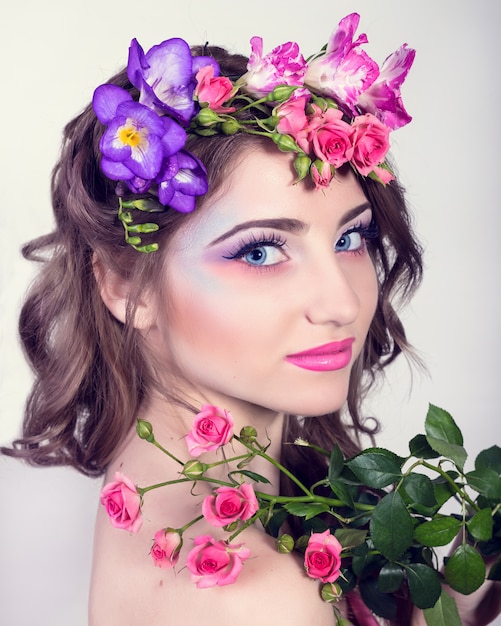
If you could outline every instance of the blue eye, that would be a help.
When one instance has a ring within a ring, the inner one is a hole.
[[[336,252],[353,251],[359,250],[363,244],[363,239],[361,234],[357,231],[352,231],[346,233],[342,235],[340,239],[336,242],[335,249]]]
[[[285,241],[277,237],[264,237],[256,238],[253,236],[251,241],[243,242],[239,243],[237,249],[229,254],[222,257],[231,260],[238,260],[252,266],[257,267],[277,265],[285,261],[287,258],[286,254],[282,251],[282,247],[285,245]]]
[[[255,265],[264,265],[266,262],[268,254],[267,254],[265,246],[261,246],[253,249],[245,254],[242,258],[249,263]]]
[[[279,263],[284,259],[284,255],[278,247],[271,245],[259,245],[244,253],[241,257],[242,259],[251,265],[259,266],[272,265]]]

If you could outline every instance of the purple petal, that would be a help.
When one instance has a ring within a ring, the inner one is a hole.
[[[361,50],[352,49],[342,60],[336,71],[336,79],[334,83],[334,87],[336,95],[341,98],[341,102],[345,102],[349,105],[355,104],[360,93],[365,92],[374,82],[378,78],[379,72],[379,68],[377,64],[371,57]]]
[[[169,205],[169,203],[173,196],[175,191],[171,183],[171,180],[163,180],[158,186],[158,197],[161,204],[165,206]]]
[[[202,67],[211,66],[214,68],[214,77],[218,77],[220,74],[220,66],[214,58],[207,56],[198,56],[192,58],[192,68],[193,76],[196,76],[197,73]]]
[[[128,158],[132,151],[131,146],[120,141],[120,132],[124,129],[128,119],[124,116],[114,118],[103,135],[100,141],[100,150],[105,157],[116,162],[122,162]]]
[[[381,71],[380,78],[386,82],[391,88],[397,88],[401,86],[405,79],[414,61],[416,51],[411,48],[407,48],[407,44],[404,44],[393,53],[387,57],[382,66]]]
[[[122,162],[116,162],[109,159],[103,156],[101,160],[101,169],[105,176],[112,180],[128,180],[134,176],[130,169],[125,166]]]
[[[175,191],[168,203],[170,207],[180,212],[184,213],[188,213],[193,211],[195,207],[196,201],[195,196],[189,195],[185,195],[183,192]]]
[[[132,40],[129,55],[128,75],[130,80],[140,91],[140,103],[147,105],[168,113],[186,123],[191,118],[194,108],[193,96],[194,86],[191,51],[188,45],[183,39],[173,38],[151,48],[145,55],[136,40]]]
[[[183,148],[186,142],[186,132],[178,123],[171,118],[167,117],[161,117],[164,125],[164,131],[162,139],[164,152],[164,156],[168,157],[176,153]]]
[[[155,135],[149,135],[145,140],[141,142],[136,146],[132,148],[131,155],[124,163],[135,175],[145,179],[152,179],[156,177],[162,165],[163,153],[163,146],[160,138]]]
[[[353,44],[353,38],[359,24],[360,19],[360,15],[356,13],[352,13],[341,20],[329,39],[326,51],[326,54],[333,54],[337,57],[341,57],[345,55],[355,46],[361,45],[363,43],[367,43],[367,38],[365,34],[360,35],[356,42]]]
[[[399,128],[409,123],[412,117],[406,112],[400,92],[400,88],[415,58],[415,50],[408,48],[405,44],[387,58],[383,65],[380,76],[369,88],[366,92],[360,95],[357,105],[361,111],[372,113],[392,130]]]
[[[127,75],[130,81],[136,88],[140,89],[142,86],[142,73],[144,69],[147,69],[147,63],[145,62],[143,49],[135,38],[131,42],[129,50],[129,53],[127,69]]]
[[[251,47],[251,52],[247,66],[247,69],[250,70],[254,69],[260,62],[262,58],[263,50],[263,39],[257,36],[253,36],[250,41]]]
[[[191,212],[195,205],[195,197],[207,192],[208,186],[205,168],[197,158],[189,152],[183,150],[165,160],[161,170],[156,179],[158,186],[158,193],[160,202],[182,212]]]
[[[93,96],[92,105],[95,113],[100,122],[107,125],[111,122],[116,115],[117,109],[120,104],[132,100],[131,94],[125,90],[115,85],[109,84],[103,84],[96,89]]]
[[[368,112],[373,114],[388,127],[393,130],[397,129],[409,123],[413,119],[406,111],[400,93],[387,85],[381,83],[372,87],[370,92],[362,94],[359,99],[358,106],[361,111]]]
[[[152,180],[145,180],[139,177],[135,176],[134,177],[126,181],[127,186],[133,193],[138,194],[147,192],[151,185]]]
[[[123,116],[134,121],[135,125],[140,129],[144,128],[148,129],[148,133],[152,133],[159,136],[163,135],[165,127],[164,126],[163,119],[156,113],[147,107],[134,101],[133,101],[120,104],[117,109],[117,116]]]

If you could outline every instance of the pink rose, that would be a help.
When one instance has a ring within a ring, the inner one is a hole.
[[[233,435],[233,419],[231,415],[227,410],[221,409],[215,406],[206,404],[196,416],[191,431],[186,437],[186,441],[189,451],[192,456],[196,457],[206,451],[214,450],[228,443]]]
[[[327,187],[329,186],[333,176],[332,166],[328,163],[320,160],[316,160],[311,166],[311,175],[316,188]]]
[[[114,476],[115,481],[105,485],[101,492],[100,499],[105,508],[111,523],[114,527],[123,529],[134,533],[138,532],[142,524],[141,511],[140,509],[141,499],[134,485],[126,476],[117,471]]]
[[[251,551],[242,544],[230,545],[221,540],[217,541],[209,535],[201,535],[194,540],[195,546],[188,555],[186,565],[191,574],[191,579],[198,588],[203,588],[233,584],[236,580],[243,566],[243,562],[249,558]]]
[[[214,495],[210,495],[205,498],[202,504],[202,513],[209,523],[215,526],[220,527],[228,525],[237,520],[247,520],[252,517],[258,509],[258,504],[252,485],[244,483],[237,488],[223,486],[216,489]]]
[[[172,568],[178,561],[181,548],[183,543],[181,535],[173,529],[167,528],[169,529],[162,529],[156,532],[154,538],[154,543],[151,550],[151,553],[155,566],[166,569]]]
[[[308,125],[308,119],[306,115],[305,108],[310,99],[311,95],[307,89],[299,88],[293,92],[289,99],[276,108],[275,113],[279,120],[275,130],[282,134],[288,134],[294,137]]]
[[[261,37],[254,36],[250,41],[252,50],[247,67],[248,71],[242,78],[242,82],[247,92],[259,98],[268,95],[277,85],[302,86],[307,67],[305,59],[299,50],[298,43],[288,42],[276,47],[268,55],[263,56],[263,41]]]
[[[225,77],[214,77],[214,67],[210,65],[201,68],[196,75],[197,85],[194,92],[200,102],[207,103],[212,110],[217,113],[230,113],[236,111],[235,107],[229,107],[225,108],[223,104],[230,99],[234,91],[234,88],[229,78]]]
[[[308,576],[312,578],[319,579],[325,583],[333,582],[338,578],[340,573],[341,559],[340,555],[342,547],[338,540],[328,530],[323,533],[313,533],[310,537],[305,553],[304,565]]]
[[[384,162],[387,153],[390,147],[389,140],[390,129],[376,118],[374,115],[369,113],[355,118],[352,124],[353,133],[353,152],[351,161],[361,175],[366,176],[374,170],[376,166]]]
[[[313,151],[318,158],[332,165],[337,169],[351,159],[353,150],[352,143],[353,131],[351,125],[342,120],[343,113],[338,109],[333,108],[329,108],[321,115],[321,118],[317,117],[312,119],[311,129],[308,135]],[[323,122],[318,125],[319,118]]]

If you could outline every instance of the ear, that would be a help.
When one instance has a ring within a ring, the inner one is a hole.
[[[114,317],[123,323],[125,323],[131,295],[133,288],[132,284],[120,276],[115,271],[104,265],[98,256],[94,253],[93,262],[93,270],[102,300]],[[154,300],[145,292],[141,297],[137,304],[134,314],[133,326],[139,330],[148,330],[152,325],[156,317],[154,313]]]

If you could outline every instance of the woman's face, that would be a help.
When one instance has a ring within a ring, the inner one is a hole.
[[[346,400],[352,364],[360,353],[376,307],[377,285],[374,267],[366,247],[366,239],[376,235],[371,227],[372,210],[352,173],[338,175],[327,190],[316,190],[294,183],[289,155],[255,149],[230,174],[225,192],[198,211],[174,237],[167,252],[164,297],[157,297],[156,321],[149,334],[150,343],[167,365],[174,363],[180,373],[179,384],[193,397],[229,408],[240,404],[296,414],[318,415],[340,408]]]

